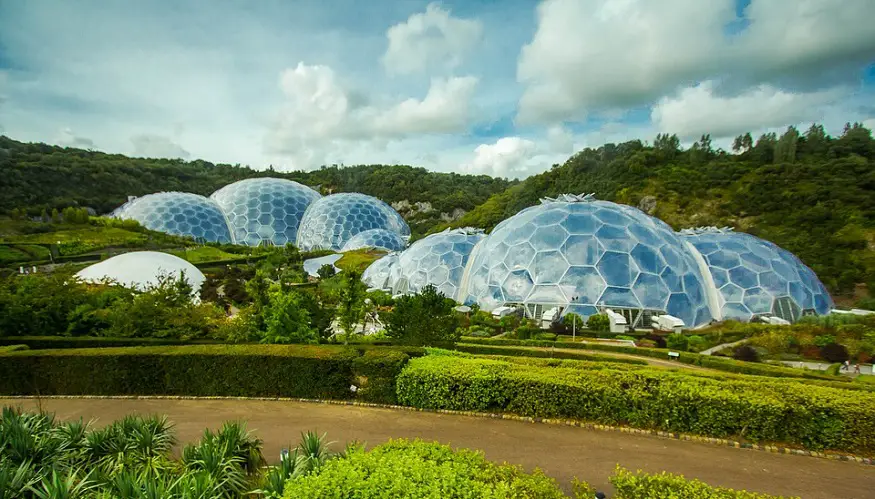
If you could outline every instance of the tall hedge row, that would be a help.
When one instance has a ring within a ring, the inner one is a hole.
[[[627,364],[643,366],[648,364],[646,361],[636,359],[616,357],[604,355],[573,352],[552,351],[528,349],[524,348],[516,348],[505,346],[499,346],[472,344],[456,344],[454,348],[458,351],[478,355],[489,355],[512,356],[542,358],[567,359],[589,361],[606,362]]]
[[[679,352],[676,361],[684,363],[732,373],[776,377],[789,377],[838,381],[849,381],[845,378],[837,378],[815,371],[757,363],[739,361],[723,357],[704,355],[688,352]],[[535,340],[519,340],[499,338],[487,338],[463,337],[462,342],[469,344],[519,346],[590,350],[621,353],[667,360],[669,350],[595,343],[558,342]]]
[[[122,338],[75,336],[70,337],[58,336],[9,336],[0,338],[0,346],[13,345],[26,345],[32,349],[91,348],[116,347],[143,346],[186,345],[197,344],[218,344],[219,342],[207,340],[182,340],[170,338]]]
[[[411,360],[397,379],[398,399],[401,404],[424,408],[508,412],[534,417],[571,418],[608,424],[721,437],[745,438],[752,441],[781,442],[817,449],[833,449],[870,455],[875,454],[875,394],[769,380],[716,379],[691,376],[678,372],[643,369],[578,369],[566,367],[544,367],[495,360],[446,356],[429,356]]]
[[[418,354],[414,349],[375,348],[316,345],[199,345],[195,346],[174,346],[49,350],[26,350],[0,354],[0,395],[177,395],[208,396],[274,396],[331,399],[359,399],[393,404],[395,378],[411,354]],[[351,391],[351,385],[362,387],[356,394]]]
[[[668,473],[650,474],[639,471],[635,473],[619,467],[610,479],[616,490],[616,499],[660,499],[673,498],[696,499],[781,499],[780,497],[745,491],[711,486],[698,480],[687,480],[683,476]]]

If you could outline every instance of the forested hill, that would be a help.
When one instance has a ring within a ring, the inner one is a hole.
[[[441,221],[441,214],[449,215],[458,210],[469,210],[483,202],[491,195],[505,190],[512,183],[483,175],[477,176],[430,172],[424,169],[407,166],[368,165],[344,167],[327,167],[309,172],[291,172],[257,171],[237,165],[215,164],[200,160],[192,161],[132,158],[121,155],[47,145],[40,143],[23,143],[0,135],[0,213],[7,213],[17,208],[38,216],[42,210],[62,209],[69,206],[91,207],[101,213],[106,213],[123,203],[128,195],[139,195],[172,190],[208,195],[224,185],[241,179],[260,176],[270,176],[291,179],[313,187],[320,186],[323,192],[360,192],[372,195],[390,203],[406,200],[410,203],[429,203],[432,209],[401,209],[416,233],[422,233]]]
[[[540,197],[569,193],[595,193],[597,198],[638,206],[666,221],[676,229],[704,225],[728,226],[763,237],[795,253],[818,274],[834,294],[865,296],[865,284],[875,291],[875,143],[869,130],[858,124],[848,126],[840,137],[829,137],[820,126],[813,126],[802,134],[791,128],[784,135],[767,134],[755,140],[748,134],[735,139],[735,154],[713,150],[707,135],[687,150],[682,150],[676,136],[660,135],[651,146],[635,141],[582,150],[566,162],[492,197],[485,203],[455,222],[454,226],[472,225],[488,228],[523,208],[537,203]]]

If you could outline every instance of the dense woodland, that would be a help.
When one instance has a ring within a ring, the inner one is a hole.
[[[865,285],[875,291],[875,143],[869,130],[859,124],[848,124],[840,137],[830,137],[819,124],[801,133],[791,126],[783,135],[769,134],[754,139],[749,133],[736,138],[733,153],[712,148],[710,136],[704,136],[689,149],[683,150],[676,135],[659,135],[652,145],[637,140],[579,151],[563,164],[508,188],[452,224],[456,226],[470,225],[489,228],[523,208],[538,203],[539,198],[564,193],[595,193],[596,197],[641,207],[678,229],[704,225],[727,226],[768,239],[796,254],[817,273],[834,294],[844,295],[847,304],[863,298],[867,305]]]
[[[8,213],[15,209],[25,210],[32,215],[39,215],[43,210],[62,209],[69,206],[91,207],[99,213],[107,213],[124,202],[128,195],[143,195],[160,191],[182,191],[208,195],[225,185],[244,178],[270,176],[291,179],[318,189],[324,192],[360,192],[372,195],[390,203],[406,200],[411,204],[418,202],[430,203],[433,211],[405,214],[415,233],[422,234],[440,221],[441,213],[449,214],[458,209],[468,211],[485,201],[490,195],[504,191],[512,182],[483,175],[478,176],[431,172],[425,169],[407,166],[365,165],[345,167],[331,166],[308,172],[257,171],[240,165],[216,164],[200,160],[148,159],[35,143],[22,143],[0,135],[0,213]]]
[[[183,190],[207,195],[223,185],[244,178],[269,175],[293,179],[328,192],[359,191],[388,201],[430,202],[434,210],[428,213],[405,213],[416,235],[445,228],[439,216],[459,208],[469,212],[451,225],[489,228],[542,197],[568,193],[594,192],[598,198],[639,206],[677,228],[704,225],[729,226],[770,240],[793,252],[816,271],[827,286],[847,304],[857,301],[871,307],[867,289],[875,289],[875,143],[869,130],[859,124],[848,124],[840,137],[831,137],[817,124],[802,133],[791,127],[781,136],[771,133],[755,139],[749,134],[737,136],[732,152],[714,148],[707,134],[686,150],[675,135],[659,134],[652,144],[637,140],[581,150],[564,163],[520,183],[487,177],[437,173],[414,167],[372,165],[345,167],[332,166],[309,172],[256,171],[242,166],[193,161],[136,158],[40,144],[26,144],[0,136],[0,212],[25,209],[32,214],[69,206],[88,206],[105,213],[121,203],[128,194],[140,195],[163,190]]]

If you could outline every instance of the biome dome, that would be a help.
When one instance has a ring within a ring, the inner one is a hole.
[[[403,218],[389,205],[374,197],[357,193],[340,193],[323,197],[313,202],[305,212],[298,230],[297,239],[297,246],[304,251],[320,249],[340,250],[349,239],[362,232],[373,229],[382,229],[395,232],[403,236],[410,236],[410,230]]]
[[[87,267],[78,272],[76,276],[86,282],[96,283],[112,281],[124,286],[142,291],[158,284],[160,275],[176,276],[183,275],[193,290],[193,298],[198,299],[200,289],[205,279],[204,274],[192,264],[178,257],[166,253],[149,251],[138,251],[121,254]]]
[[[246,179],[228,185],[214,192],[211,197],[221,208],[226,215],[236,243],[252,246],[267,244],[281,246],[295,242],[298,228],[304,213],[310,204],[321,196],[316,191],[297,182],[284,179],[266,177]]]
[[[340,251],[344,252],[367,248],[378,249],[389,251],[396,251],[405,248],[407,244],[407,239],[394,231],[382,229],[371,229],[359,233],[349,239],[343,246]]]
[[[390,278],[393,270],[396,266],[399,255],[397,252],[391,252],[377,260],[367,267],[363,273],[361,278],[368,288],[385,289],[390,289]]]
[[[112,213],[114,217],[122,219],[132,219],[149,229],[174,235],[190,237],[207,242],[231,243],[232,239],[228,224],[219,206],[208,198],[196,194],[177,192],[161,192],[136,198],[125,204]]]
[[[705,260],[715,286],[722,318],[746,321],[763,314],[773,314],[791,322],[797,321],[804,313],[828,314],[834,305],[827,291],[811,269],[804,265],[796,256],[772,243],[748,234],[710,227],[681,230],[682,237],[691,243]]]
[[[390,275],[389,287],[394,294],[413,293],[420,292],[426,285],[433,285],[446,296],[458,300],[457,292],[462,280],[467,261],[476,244],[485,237],[481,229],[463,228],[452,230],[448,229],[442,232],[430,235],[413,243],[409,248],[400,254],[397,261],[397,271]]]
[[[593,199],[589,196],[564,195],[554,199],[547,198],[539,205],[525,209],[498,225],[475,252],[465,292],[465,303],[477,303],[486,310],[507,303],[524,305],[532,317],[539,317],[542,310],[554,307],[564,307],[563,313],[574,313],[587,317],[597,313],[602,306],[629,313],[630,325],[634,325],[643,310],[669,314],[679,318],[692,327],[707,324],[712,318],[704,279],[694,257],[677,234],[665,223],[631,207]]]

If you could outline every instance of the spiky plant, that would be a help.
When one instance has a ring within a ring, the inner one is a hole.
[[[265,459],[262,452],[263,440],[253,436],[251,432],[247,430],[245,422],[235,421],[226,421],[214,437],[220,442],[224,443],[234,456],[241,458],[243,462],[242,467],[247,474],[253,474],[262,466],[266,463]]]
[[[95,485],[90,479],[90,473],[80,476],[79,470],[69,470],[65,472],[60,472],[56,469],[52,469],[50,473],[44,476],[40,482],[30,486],[29,488],[35,498],[42,499],[73,499],[86,497],[87,494],[94,489]]]
[[[246,474],[243,468],[243,459],[234,455],[233,450],[229,447],[227,442],[220,440],[208,430],[199,444],[186,446],[183,450],[182,462],[186,470],[192,472],[203,472],[212,478],[214,484],[221,484],[222,497],[235,497],[243,493],[247,488]]]
[[[268,498],[282,498],[286,481],[304,474],[304,470],[302,464],[303,459],[297,448],[290,452],[282,454],[279,465],[274,467],[271,467],[263,477],[260,489],[253,491],[254,494],[262,495]]]
[[[316,432],[309,431],[302,434],[301,440],[298,447],[302,460],[301,466],[306,474],[316,470],[335,454],[328,447],[335,442],[326,442],[327,433],[323,433],[320,437]]]
[[[29,461],[23,462],[16,466],[0,457],[0,499],[14,499],[27,497],[27,493],[38,478],[35,469]]]

